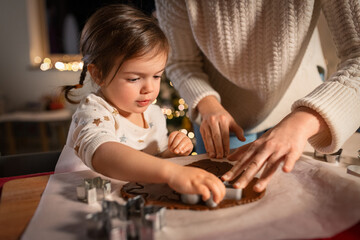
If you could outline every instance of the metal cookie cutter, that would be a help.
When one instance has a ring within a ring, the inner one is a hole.
[[[240,200],[242,197],[242,189],[237,189],[233,187],[233,185],[226,181],[222,182],[225,184],[226,189],[226,193],[224,199],[229,199]]]
[[[343,150],[344,149],[340,149],[336,152],[331,154],[322,154],[318,152],[315,149],[314,153],[314,157],[317,158],[324,158],[327,162],[332,163],[336,165],[340,164],[341,154]]]
[[[111,191],[111,181],[109,180],[103,179],[100,177],[96,177],[92,179],[84,179],[84,182],[76,188],[78,201],[79,200],[89,203],[87,204],[91,204],[96,202],[96,201],[104,199],[106,196],[110,195]]]
[[[226,188],[226,193],[224,197],[224,199],[227,199],[240,200],[242,196],[242,189],[239,189],[233,188],[232,184],[226,181],[223,182]],[[181,199],[183,203],[192,205],[200,203],[202,201],[201,196],[202,195],[196,194],[181,194]],[[217,205],[213,200],[212,193],[210,197],[207,201],[206,199],[205,203],[206,205],[211,208],[217,207]]]
[[[161,230],[165,223],[165,207],[155,206],[151,205],[145,206],[145,200],[140,196],[136,196],[136,197],[129,199],[125,205],[119,203],[115,201],[104,200],[102,203],[102,211],[94,214],[89,214],[86,219],[88,236],[92,238],[123,239],[154,239],[155,230]]]
[[[360,165],[349,165],[347,168],[347,173],[355,176],[360,177]],[[358,155],[358,160],[360,160],[360,150],[357,151]]]
[[[340,149],[336,152],[331,154],[327,154],[326,153],[325,158],[327,162],[336,164],[336,165],[340,163],[340,160],[341,154],[343,150],[344,149]]]

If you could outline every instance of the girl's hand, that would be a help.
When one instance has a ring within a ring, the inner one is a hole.
[[[210,192],[212,193],[214,202],[218,204],[225,196],[225,186],[218,177],[202,169],[194,167],[182,166],[177,165],[176,169],[172,170],[170,176],[171,176],[168,182],[168,184],[171,188],[180,193],[189,194],[201,194],[204,201],[210,198]]]
[[[215,97],[211,96],[207,96],[198,103],[197,108],[202,117],[202,121],[200,126],[200,130],[204,143],[207,152],[210,157],[222,158],[227,156],[229,154],[230,148],[229,132],[231,131],[235,133],[239,140],[244,141],[246,140],[243,134],[243,130],[236,122],[233,118],[222,106]]]
[[[192,152],[193,148],[193,145],[191,140],[183,133],[179,131],[174,131],[169,135],[168,144],[168,148],[171,152],[176,154],[179,155],[183,155],[187,156],[188,155]]]
[[[290,172],[293,168],[295,163],[300,157],[307,141],[310,137],[320,132],[328,134],[325,139],[331,139],[329,130],[323,119],[313,110],[301,108],[290,114],[272,129],[268,131],[257,140],[241,147],[237,149],[234,153],[229,156],[229,160],[236,160],[238,161],[231,170],[222,176],[222,180],[230,181],[243,173],[233,186],[237,188],[242,188],[246,187],[256,174],[265,166],[263,173],[257,183],[254,187],[254,191],[260,192],[265,189],[274,173],[282,162],[284,163],[282,168],[284,172]]]

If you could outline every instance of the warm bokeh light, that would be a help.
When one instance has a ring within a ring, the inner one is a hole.
[[[40,68],[42,71],[46,71],[50,69],[50,64],[48,63],[44,63],[46,62],[42,63],[40,66]]]
[[[71,66],[72,71],[75,71],[76,72],[80,69],[79,64],[78,62],[73,62]]]
[[[39,64],[43,61],[42,60],[41,57],[37,56],[34,58],[34,63]]]
[[[49,58],[45,58],[43,62],[46,63],[51,64],[51,59]]]
[[[195,135],[193,132],[189,132],[188,135],[189,138],[192,139],[196,136]]]
[[[55,64],[55,68],[61,71],[64,71],[65,69],[65,64],[61,62],[56,62]]]
[[[180,129],[179,131],[185,134],[186,136],[188,132],[186,129],[185,129]]]
[[[83,62],[73,61],[75,62],[66,62],[58,61],[54,64],[52,64],[52,62],[50,58],[44,58],[41,64],[41,57],[36,57],[34,60],[35,63],[40,63],[40,68],[42,71],[46,71],[51,69],[54,68],[60,71],[71,71],[76,72],[83,69]]]
[[[169,116],[170,115],[172,115],[172,110],[170,109],[166,109],[165,114]]]

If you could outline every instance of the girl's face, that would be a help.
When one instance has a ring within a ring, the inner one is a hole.
[[[157,54],[150,52],[149,53],[137,58],[130,59],[124,62],[112,80],[111,79],[116,70],[119,63],[120,59],[117,60],[111,72],[102,84],[100,84],[102,93],[108,102],[115,106],[121,115],[125,117],[129,117],[133,114],[143,113],[148,107],[157,97],[159,93],[161,77],[164,70],[167,58],[167,54],[163,53]]]

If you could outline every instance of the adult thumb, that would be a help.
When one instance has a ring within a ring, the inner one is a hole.
[[[234,121],[232,121],[229,127],[230,131],[234,132],[237,137],[240,141],[246,141],[246,138],[244,136],[244,132],[242,128]]]

